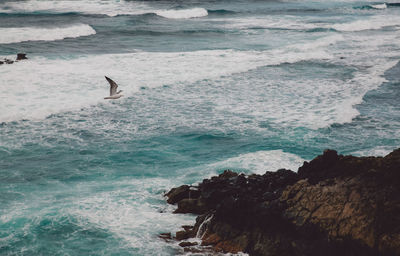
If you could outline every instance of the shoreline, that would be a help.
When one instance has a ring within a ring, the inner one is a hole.
[[[267,172],[263,175],[253,174],[248,176],[227,170],[218,176],[203,180],[198,186],[183,185],[172,189],[165,194],[168,203],[179,206],[174,213],[181,214],[189,213],[198,215],[194,226],[183,226],[183,230],[177,231],[174,237],[169,233],[161,234],[161,238],[167,241],[178,240],[184,252],[199,253],[247,253],[251,255],[333,255],[400,255],[400,196],[400,148],[383,157],[359,157],[338,155],[335,150],[325,150],[323,154],[304,164],[299,168],[297,173],[290,170],[281,169],[275,172]]]

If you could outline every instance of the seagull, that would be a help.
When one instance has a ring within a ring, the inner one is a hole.
[[[110,96],[108,97],[103,98],[106,99],[117,99],[123,96],[122,94],[119,94],[123,91],[121,90],[117,92],[117,89],[118,85],[111,79],[106,76],[105,77],[108,82],[109,82],[110,86]]]

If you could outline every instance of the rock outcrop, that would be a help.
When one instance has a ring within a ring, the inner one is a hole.
[[[15,61],[5,58],[1,60],[0,61],[0,65],[7,64],[13,64],[15,62],[19,62],[17,61],[28,59],[26,56],[27,55],[23,53],[19,53],[18,52],[17,57]]]
[[[17,56],[16,60],[19,61],[20,60],[22,60],[29,59],[27,58],[25,53],[18,53]]]
[[[273,172],[268,172],[263,175],[251,175],[247,176],[230,171],[226,171],[219,176],[206,179],[196,187],[186,185],[173,189],[166,194],[169,203],[178,203],[177,213],[194,213],[199,215],[193,228],[177,232],[177,236],[182,240],[196,236],[202,239],[202,246],[212,246],[215,251],[236,253],[242,251],[254,255],[289,256],[302,255],[306,256],[315,255],[400,255],[400,148],[385,157],[359,157],[338,155],[336,151],[328,150],[310,162],[305,162],[297,173],[283,169]],[[190,243],[183,243],[185,249],[190,247]]]

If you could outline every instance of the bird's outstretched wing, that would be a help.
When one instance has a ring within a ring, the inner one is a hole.
[[[112,96],[116,94],[118,85],[111,79],[106,76],[105,77],[108,82],[109,82],[110,86],[110,96]]]

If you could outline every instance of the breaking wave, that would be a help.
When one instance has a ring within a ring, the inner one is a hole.
[[[0,28],[0,34],[2,35],[0,38],[0,44],[6,44],[23,42],[28,41],[50,41],[61,40],[67,38],[75,38],[83,36],[87,36],[96,34],[96,31],[90,26],[86,24],[77,24],[67,27],[52,27],[48,28],[30,27],[24,27]]]

